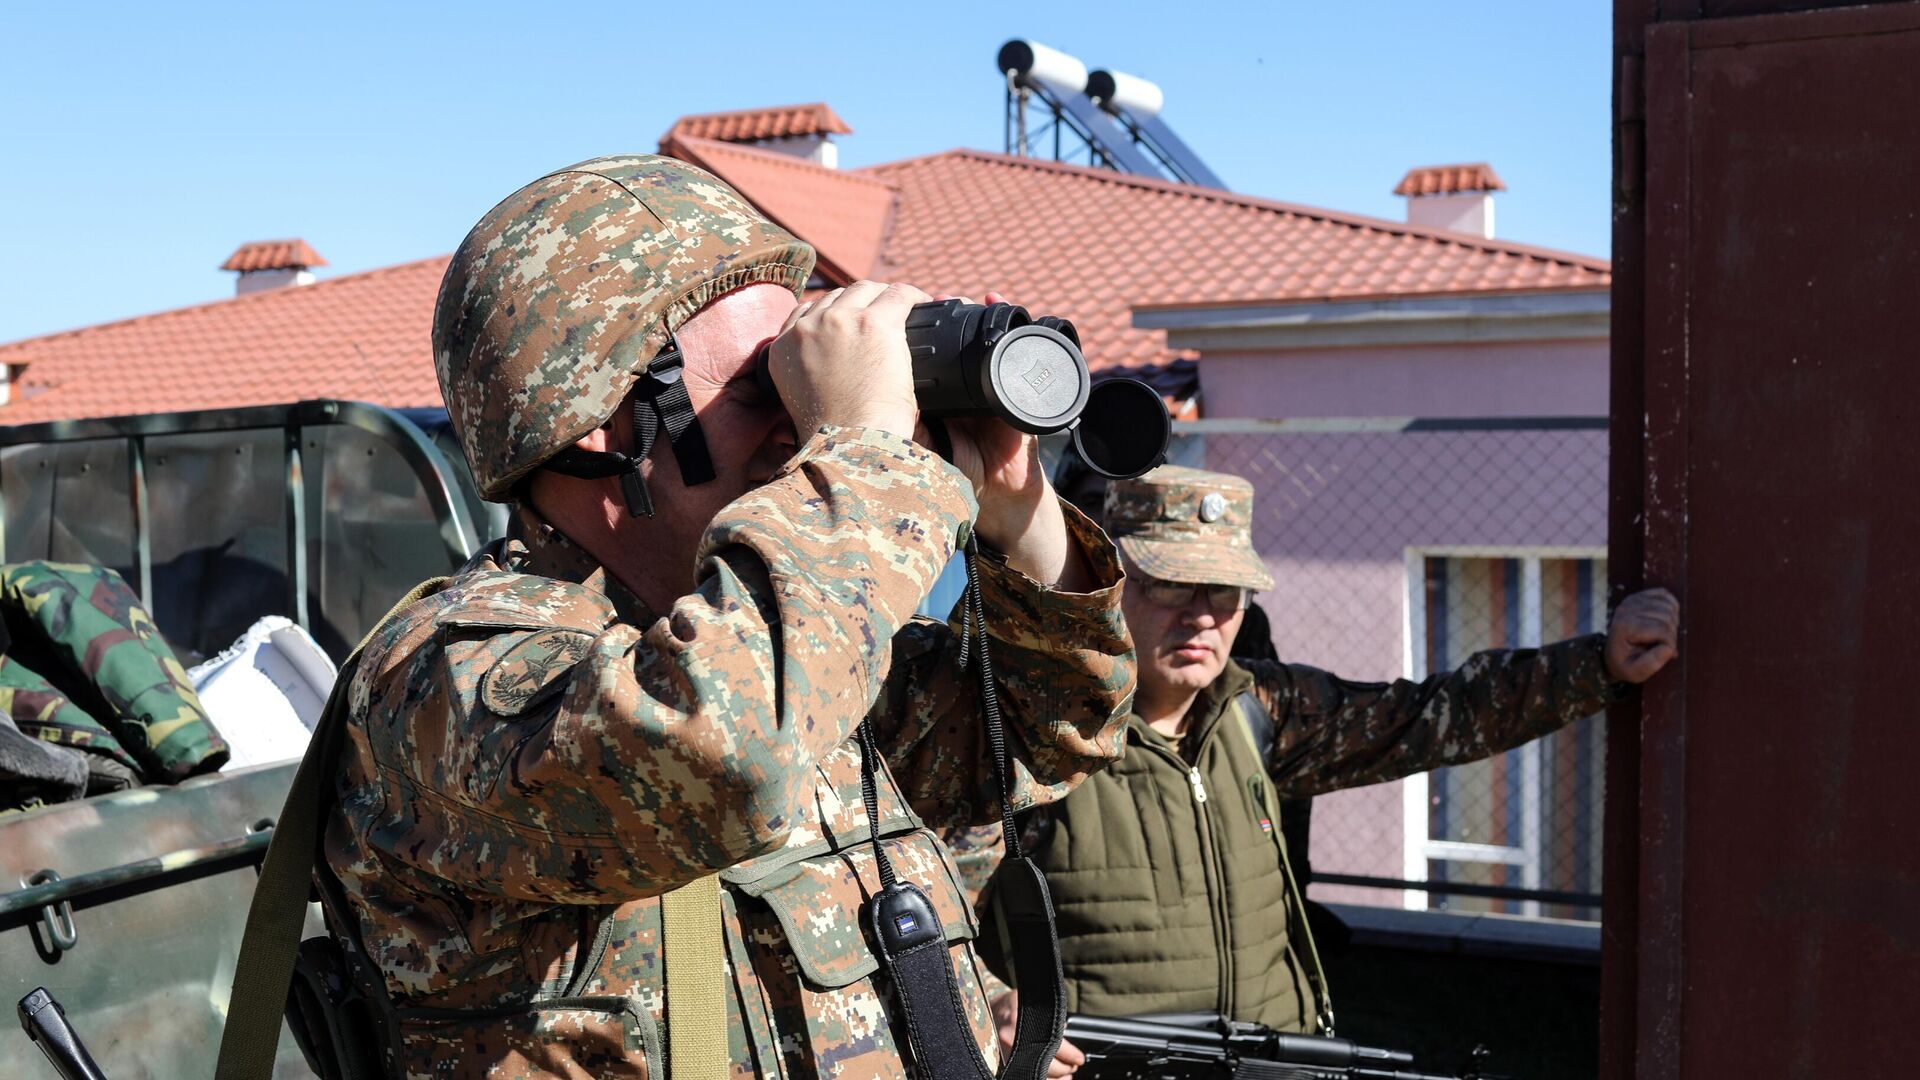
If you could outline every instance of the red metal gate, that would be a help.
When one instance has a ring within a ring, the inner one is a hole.
[[[1920,3],[1712,19],[1716,5],[1619,1],[1613,563],[1623,589],[1633,568],[1680,593],[1687,618],[1680,662],[1612,721],[1601,1072],[1609,1078],[1920,1076],[1920,1066],[1920,714],[1920,353],[1913,324],[1920,311]],[[1747,2],[1739,10],[1812,5]]]

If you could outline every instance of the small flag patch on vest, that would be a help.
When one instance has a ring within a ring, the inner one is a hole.
[[[895,916],[894,920],[897,931],[902,935],[912,934],[919,929],[916,915],[908,913]]]
[[[1273,826],[1272,822],[1269,818],[1261,817],[1259,823],[1264,835],[1270,835],[1273,830]]]

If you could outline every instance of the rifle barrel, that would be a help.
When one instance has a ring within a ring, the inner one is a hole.
[[[1070,1016],[1063,1034],[1093,1058],[1121,1061],[1137,1058],[1157,1061],[1159,1075],[1230,1075],[1211,1071],[1224,1066],[1237,1079],[1299,1080],[1309,1077],[1330,1080],[1463,1080],[1459,1075],[1413,1071],[1414,1057],[1408,1052],[1353,1043],[1349,1040],[1278,1032],[1257,1025],[1236,1023],[1206,1013],[1114,1018]],[[1167,1070],[1176,1060],[1194,1066],[1211,1063],[1210,1067],[1189,1072]]]

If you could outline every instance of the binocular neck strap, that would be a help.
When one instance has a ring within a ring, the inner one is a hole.
[[[640,471],[641,463],[650,455],[662,430],[666,432],[684,484],[691,487],[714,480],[715,472],[708,447],[683,380],[683,355],[675,337],[670,332],[666,344],[648,365],[633,389],[635,446],[631,455],[610,451],[591,451],[571,448],[558,452],[545,465],[561,474],[590,480],[618,476],[630,517],[652,517],[654,512],[653,502]]]
[[[975,667],[1000,794],[1005,858],[996,880],[997,900],[1006,914],[1021,999],[1013,1048],[997,1073],[1001,1080],[1043,1080],[1059,1044],[1066,1017],[1065,989],[1050,898],[1042,871],[1022,854],[1011,808],[1012,771],[988,648],[977,570],[978,544],[969,529],[965,545],[968,582],[962,596],[963,622],[960,665]],[[881,759],[868,723],[858,728],[862,758],[862,791],[881,888],[867,904],[866,917],[904,1022],[915,1074],[923,1080],[995,1080],[982,1057],[957,984],[943,926],[928,897],[915,885],[898,879],[880,841],[875,772]]]

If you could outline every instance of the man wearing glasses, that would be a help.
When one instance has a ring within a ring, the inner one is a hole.
[[[1170,466],[1108,488],[1104,515],[1128,574],[1122,609],[1138,654],[1138,686],[1122,761],[1091,777],[1068,798],[1028,818],[1023,830],[1052,887],[1071,1011],[1101,1017],[1205,1010],[1294,1032],[1330,1027],[1330,1005],[1280,833],[1278,803],[1486,758],[1600,711],[1622,685],[1644,682],[1676,655],[1678,601],[1663,589],[1635,593],[1617,608],[1608,631],[1537,648],[1481,651],[1459,668],[1417,682],[1357,683],[1303,665],[1228,659],[1251,594],[1275,584],[1252,544],[1252,485],[1238,476]],[[990,921],[983,936],[990,965],[1002,972],[991,883],[980,900]],[[1009,1036],[1018,996],[1007,991],[995,1003],[1004,1038]],[[1082,1055],[1065,1045],[1051,1075],[1067,1075]]]

